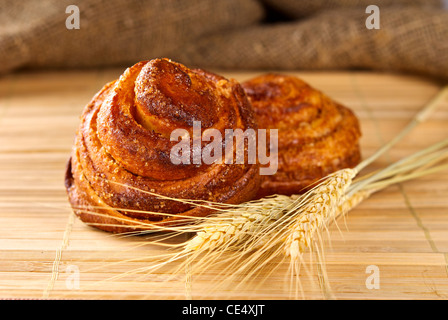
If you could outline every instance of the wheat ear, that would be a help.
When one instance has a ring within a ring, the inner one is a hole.
[[[265,227],[281,217],[300,198],[296,196],[292,197],[279,195],[274,197],[266,198],[261,201],[249,202],[246,206],[237,208],[235,210],[218,214],[220,219],[212,220],[212,223],[206,223],[202,224],[202,230],[186,244],[185,250],[189,251],[208,250],[219,249],[222,245],[227,248],[231,248],[244,242],[250,236],[256,236]]]
[[[314,190],[313,195],[310,199],[299,211],[296,217],[288,229],[284,247],[285,254],[293,260],[298,259],[297,254],[304,251],[306,247],[309,248],[314,234],[324,226],[326,221],[333,219],[337,211],[337,208],[341,206],[345,198],[345,194],[357,172],[356,170],[350,169],[343,169],[331,175],[326,179],[325,183],[319,186]]]

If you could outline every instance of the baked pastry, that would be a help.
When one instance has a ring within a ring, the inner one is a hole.
[[[273,175],[264,176],[257,198],[273,194],[283,194],[288,195],[302,193],[320,179],[333,172],[343,168],[356,166],[361,160],[359,141],[361,134],[359,123],[353,112],[312,87],[297,77],[278,74],[265,74],[244,82],[242,85],[252,104],[260,129],[278,129],[278,171]]]
[[[170,139],[173,130],[181,128],[192,137],[194,121],[200,121],[202,131],[211,127],[224,134],[225,129],[256,129],[256,124],[251,106],[240,84],[234,81],[206,71],[188,68],[167,58],[140,62],[129,68],[117,80],[105,85],[85,108],[82,114],[80,126],[76,135],[73,151],[67,167],[65,182],[69,200],[74,210],[81,220],[100,229],[113,232],[129,232],[135,230],[158,230],[158,226],[164,226],[185,222],[186,217],[205,216],[213,212],[209,209],[161,197],[201,200],[225,203],[238,203],[250,200],[255,196],[260,184],[259,165],[246,163],[229,165],[221,161],[208,164],[203,161],[175,164],[170,157],[172,148],[179,142]],[[201,149],[206,142],[200,142]]]

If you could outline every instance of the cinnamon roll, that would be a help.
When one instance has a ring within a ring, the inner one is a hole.
[[[189,68],[165,58],[140,62],[129,68],[116,80],[104,86],[84,109],[76,136],[72,154],[68,163],[65,182],[69,200],[75,212],[81,220],[100,229],[113,232],[127,232],[135,230],[157,230],[157,226],[165,226],[183,222],[186,217],[201,217],[212,213],[211,209],[173,200],[172,198],[202,200],[207,202],[238,203],[253,199],[260,185],[259,165],[245,163],[228,165],[224,161],[206,162],[172,163],[171,150],[178,142],[171,139],[172,130],[181,129],[192,136],[194,121],[200,122],[202,130],[213,128],[224,134],[225,129],[256,129],[256,124],[252,108],[241,86],[237,82],[203,70]],[[206,144],[201,141],[200,148]]]
[[[272,129],[278,129],[278,171],[273,175],[264,176],[257,198],[273,194],[284,194],[288,195],[302,193],[320,179],[331,173],[340,169],[357,166],[361,159],[359,140],[361,135],[360,126],[357,118],[353,112],[312,87],[297,77],[278,74],[265,74],[244,82],[242,85],[254,109],[259,128]]]

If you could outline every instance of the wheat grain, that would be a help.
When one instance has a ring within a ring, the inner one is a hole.
[[[358,191],[352,195],[346,198],[344,202],[339,206],[337,210],[337,215],[334,217],[336,218],[341,215],[344,215],[351,210],[361,203],[363,201],[369,197],[373,192],[374,194],[374,190],[365,190],[363,189]]]
[[[284,240],[284,251],[285,255],[291,257],[292,260],[297,260],[299,254],[310,248],[314,234],[324,226],[326,221],[330,219],[334,219],[338,209],[343,203],[346,192],[358,171],[351,169],[344,169],[331,174],[323,183],[313,190],[313,194],[304,206],[300,208],[291,224],[286,232],[287,236]]]

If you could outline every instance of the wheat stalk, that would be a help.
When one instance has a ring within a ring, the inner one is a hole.
[[[388,143],[382,147],[374,154],[362,162],[355,169],[344,169],[328,176],[324,179],[324,183],[299,198],[286,198],[282,196],[277,196],[268,200],[263,199],[267,205],[275,204],[266,211],[262,204],[255,205],[250,213],[244,213],[250,205],[230,213],[232,222],[224,225],[219,224],[205,227],[187,246],[186,250],[195,250],[217,248],[224,245],[228,248],[246,238],[249,233],[258,238],[258,244],[251,248],[259,247],[264,241],[259,239],[266,234],[268,224],[284,223],[280,217],[291,215],[291,208],[308,213],[304,215],[299,214],[296,226],[289,227],[293,234],[286,237],[290,246],[305,247],[310,244],[310,239],[301,237],[304,232],[300,230],[300,226],[306,226],[314,231],[306,234],[311,234],[321,226],[326,217],[337,212],[337,207],[343,202],[342,198],[345,194],[345,190],[349,187],[353,178],[362,170],[396,144],[417,125],[426,120],[433,110],[438,106],[440,101],[448,94],[448,86],[441,90],[421,111],[417,113],[404,129]],[[312,192],[315,198],[306,204],[301,200],[308,199]],[[379,177],[375,176],[363,184],[365,185]],[[294,250],[286,249],[287,256]],[[229,218],[223,215],[223,219]],[[274,230],[275,226],[269,229]]]
[[[224,263],[230,262],[219,276],[225,279],[242,274],[246,274],[240,283],[257,278],[260,286],[263,280],[255,277],[274,257],[283,256],[289,259],[290,271],[296,274],[297,280],[303,259],[302,255],[306,250],[311,249],[317,253],[322,273],[325,273],[325,268],[322,263],[323,257],[322,248],[318,245],[321,241],[321,230],[327,227],[340,216],[344,216],[347,212],[374,193],[394,183],[405,181],[443,170],[448,169],[448,164],[420,170],[430,162],[434,164],[448,157],[448,150],[438,150],[432,146],[425,151],[421,151],[400,161],[401,165],[394,164],[379,171],[373,175],[360,176],[352,182],[353,178],[356,174],[356,170],[346,169],[329,176],[326,180],[306,194],[301,197],[294,210],[286,215],[282,215],[265,226],[257,226],[258,233],[254,236],[245,238],[244,244],[239,251],[229,255]],[[197,266],[201,268],[203,273],[207,268],[209,262],[217,260],[210,258],[220,250],[224,251],[225,247],[217,246],[210,255],[206,255]],[[436,144],[436,146],[444,146],[448,140],[444,142]],[[252,250],[249,256],[245,255]]]

